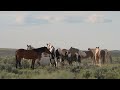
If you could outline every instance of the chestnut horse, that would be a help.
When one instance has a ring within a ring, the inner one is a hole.
[[[21,66],[21,61],[23,58],[26,59],[32,59],[31,68],[35,69],[34,68],[35,60],[38,59],[40,60],[41,59],[41,55],[44,51],[45,52],[49,54],[51,54],[51,53],[47,47],[40,47],[42,48],[38,48],[30,50],[22,49],[18,49],[15,54],[16,60],[16,69],[18,67],[18,63],[20,68]]]

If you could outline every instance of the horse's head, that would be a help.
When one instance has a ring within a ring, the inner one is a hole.
[[[27,45],[27,50],[30,50],[30,45]]]
[[[30,45],[27,45],[27,50],[31,50],[35,48]]]
[[[52,44],[51,46],[51,43],[48,44],[47,42],[47,48],[48,48],[50,52],[52,52],[54,48]]]
[[[90,48],[87,49],[90,50]]]
[[[94,54],[96,52],[96,48],[88,48],[88,50],[92,52]]]
[[[88,48],[89,51],[95,51],[95,48]]]
[[[98,53],[100,49],[98,48],[100,47],[96,47],[95,49],[95,53]]]

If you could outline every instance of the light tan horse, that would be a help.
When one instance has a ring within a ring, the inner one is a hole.
[[[92,62],[94,66],[95,65],[101,66],[101,62],[105,60],[105,55],[104,51],[99,49],[99,47],[95,47],[97,48],[88,48],[88,50],[90,50],[93,54],[93,59],[92,57],[93,60]]]
[[[95,50],[95,61],[98,66],[101,66],[101,62],[102,52],[101,54],[102,51],[98,48],[100,47],[96,47]],[[105,56],[105,53],[104,54]]]
[[[101,64],[99,63],[103,64],[108,63],[109,59],[111,64],[112,62],[112,57],[110,51],[109,51],[106,49],[99,49],[99,47],[95,47],[97,48],[88,48],[88,51],[89,49],[92,53],[93,51],[94,59],[93,57],[93,62],[96,66],[96,64]]]

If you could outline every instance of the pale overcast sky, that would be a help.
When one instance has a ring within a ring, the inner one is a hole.
[[[30,44],[34,47],[37,47],[46,46],[46,43],[52,43],[55,47],[66,48],[74,47],[78,48],[82,50],[86,50],[90,47],[91,48],[98,46],[101,48],[106,48],[110,50],[120,50],[120,23],[120,11],[0,11],[0,48],[26,48],[26,44]]]

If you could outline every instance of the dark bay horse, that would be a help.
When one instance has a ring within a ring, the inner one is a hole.
[[[73,61],[77,62],[76,61],[79,63],[80,66],[81,60],[81,56],[79,54],[79,49],[71,47],[68,52],[68,60],[69,64],[72,64]]]
[[[49,54],[51,54],[51,53],[47,47],[40,47],[42,48],[38,48],[30,50],[22,49],[18,49],[15,54],[16,60],[16,69],[18,67],[18,63],[21,68],[21,61],[23,58],[26,59],[32,59],[31,68],[35,69],[34,68],[35,60],[38,59],[40,60],[41,59],[41,55],[44,51],[45,52]]]

